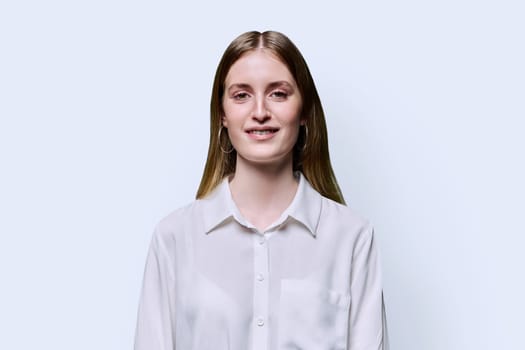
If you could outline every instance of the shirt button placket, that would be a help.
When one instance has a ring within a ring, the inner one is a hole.
[[[262,234],[258,232],[254,234],[254,274],[253,289],[254,293],[253,298],[253,310],[254,314],[253,327],[253,350],[268,350],[268,336],[269,294],[269,267],[268,244],[266,237]]]

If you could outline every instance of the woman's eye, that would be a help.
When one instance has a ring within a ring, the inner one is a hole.
[[[244,92],[240,92],[235,94],[234,93],[233,98],[236,100],[243,100],[247,98],[248,98],[248,94]]]
[[[271,96],[278,99],[283,99],[287,98],[288,94],[286,92],[282,91],[275,91],[271,93]]]

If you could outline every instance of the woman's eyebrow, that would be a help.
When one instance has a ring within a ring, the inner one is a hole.
[[[241,83],[237,83],[229,86],[227,90],[229,92],[231,92],[231,90],[236,89],[246,90],[251,89],[251,86],[249,84]]]
[[[273,82],[268,85],[268,89],[271,89],[279,87],[284,87],[288,88],[293,89],[293,85],[286,81],[275,81],[277,82]]]
[[[266,89],[269,90],[280,87],[286,88],[293,89],[293,85],[288,82],[289,81],[278,81],[272,82],[268,85]],[[250,90],[252,89],[251,85],[250,85],[246,83],[234,83],[227,88],[227,91],[230,92],[235,89],[244,90]]]

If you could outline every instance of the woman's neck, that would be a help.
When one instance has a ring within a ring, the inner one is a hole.
[[[234,202],[243,216],[261,232],[281,216],[283,211],[289,206],[295,195],[298,183],[293,173],[292,161],[290,160],[279,164],[263,165],[252,164],[242,159],[237,159],[236,168],[234,176],[230,183],[230,188]]]

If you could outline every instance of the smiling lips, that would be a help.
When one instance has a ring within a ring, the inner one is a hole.
[[[269,128],[257,128],[249,129],[246,131],[249,135],[251,137],[259,140],[263,139],[267,139],[273,136],[279,129],[277,128],[271,128],[267,127]]]

